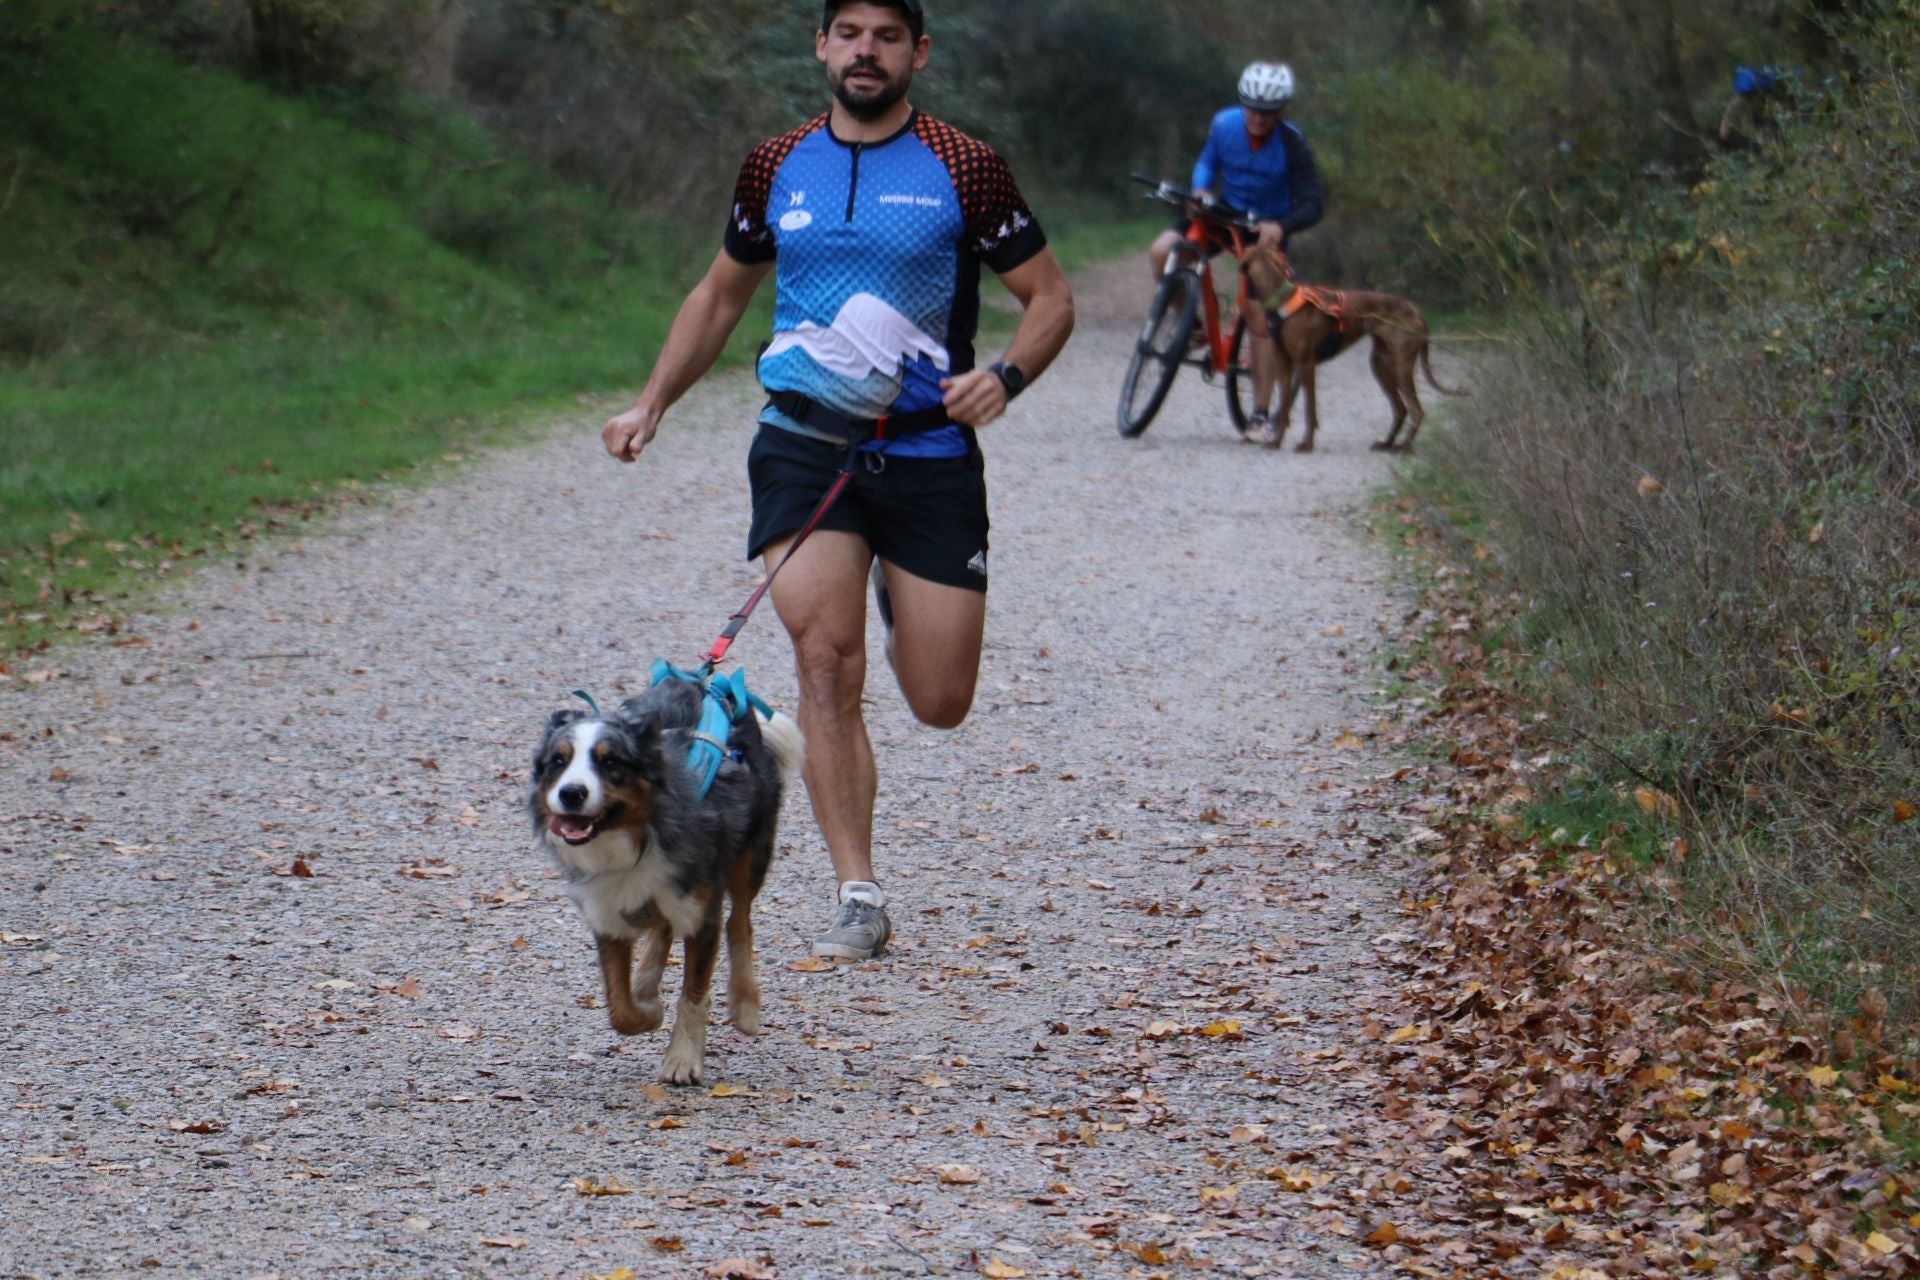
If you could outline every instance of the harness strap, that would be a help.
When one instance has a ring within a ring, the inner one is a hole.
[[[952,423],[943,406],[871,419],[849,417],[799,392],[775,391],[768,396],[771,406],[809,429],[840,437],[848,443],[857,444],[872,440],[884,440],[938,429]]]
[[[1321,311],[1334,321],[1339,332],[1345,332],[1348,327],[1348,308],[1346,294],[1341,291],[1308,285],[1295,285],[1290,293],[1276,296],[1284,298],[1278,309],[1283,318],[1290,317],[1305,307],[1310,305]]]
[[[744,671],[736,670],[723,676],[710,673],[683,671],[662,658],[654,660],[649,682],[656,685],[667,679],[683,680],[703,687],[703,697],[700,718],[694,730],[687,764],[698,780],[698,794],[703,797],[709,792],[720,768],[730,753],[731,725],[743,719],[753,709],[771,718],[772,711],[765,702],[747,690]]]

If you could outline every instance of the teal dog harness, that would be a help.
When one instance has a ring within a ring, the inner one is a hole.
[[[663,658],[654,660],[650,674],[650,685],[656,685],[667,679],[679,679],[702,686],[704,693],[701,712],[687,762],[699,782],[698,794],[702,797],[708,794],[722,764],[729,758],[739,758],[739,753],[728,746],[732,726],[754,711],[770,719],[773,713],[768,704],[747,690],[743,669],[723,675],[688,672],[676,667]]]

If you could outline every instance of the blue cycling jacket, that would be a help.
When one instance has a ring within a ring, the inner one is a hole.
[[[899,133],[879,142],[849,143],[834,137],[826,114],[753,150],[741,171],[725,243],[728,254],[741,263],[776,262],[776,298],[772,340],[759,359],[759,379],[769,391],[797,392],[850,417],[865,419],[929,409],[942,403],[941,380],[974,368],[981,263],[1003,274],[1038,254],[1047,242],[1003,160],[989,146],[917,111]],[[967,450],[963,429],[950,426],[899,438],[885,446],[893,455],[958,456]],[[761,421],[794,429],[797,425],[770,408]]]
[[[1256,152],[1247,134],[1243,109],[1236,106],[1221,111],[1213,118],[1206,143],[1192,173],[1192,188],[1210,190],[1221,202],[1264,220],[1277,220],[1289,234],[1313,225],[1321,218],[1322,198],[1316,163],[1300,129],[1285,120]]]

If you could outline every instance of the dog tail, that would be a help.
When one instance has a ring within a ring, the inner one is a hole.
[[[1426,379],[1433,389],[1444,395],[1459,397],[1465,397],[1470,394],[1463,390],[1449,388],[1439,383],[1435,377],[1431,368],[1430,357],[1430,347],[1423,345],[1420,352],[1420,360]]]
[[[756,712],[765,741],[774,756],[785,786],[792,787],[800,781],[805,757],[805,741],[797,722],[782,712],[774,712],[770,718]]]

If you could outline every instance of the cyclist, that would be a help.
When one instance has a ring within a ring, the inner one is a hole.
[[[1294,91],[1294,76],[1286,63],[1253,62],[1244,69],[1238,84],[1239,105],[1216,113],[1190,182],[1194,196],[1203,201],[1214,200],[1255,217],[1260,229],[1259,243],[1278,250],[1292,235],[1317,223],[1322,215],[1322,191],[1313,154],[1299,128],[1283,118]],[[1253,337],[1254,409],[1242,439],[1262,442],[1271,430],[1269,415],[1278,372],[1278,358],[1267,338],[1265,318],[1255,300],[1250,300],[1245,317]],[[1155,240],[1149,252],[1153,276],[1157,281],[1175,244],[1185,237],[1192,222],[1184,217]],[[1216,240],[1215,251],[1227,246]]]
[[[982,459],[975,435],[1059,354],[1073,326],[1068,283],[1004,161],[989,147],[913,109],[904,95],[930,54],[921,0],[826,0],[814,56],[826,66],[831,108],[808,124],[756,147],[741,169],[723,248],[677,314],[659,359],[633,408],[606,423],[602,440],[613,457],[632,462],[652,439],[664,414],[714,362],[765,276],[776,274],[774,333],[757,366],[769,399],[747,461],[753,505],[747,555],[777,565],[844,466],[853,478],[777,579],[770,595],[795,647],[808,795],[840,881],[834,922],[812,947],[816,955],[860,960],[882,950],[892,933],[870,852],[877,776],[861,705],[866,672],[866,586],[873,584],[896,678],[915,717],[935,727],[957,727],[972,706],[984,633],[988,519]],[[995,271],[1025,310],[1003,359],[981,368],[974,355],[980,264]]]

